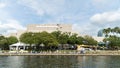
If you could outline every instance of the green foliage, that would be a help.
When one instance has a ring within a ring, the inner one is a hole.
[[[61,34],[62,34],[61,31],[55,31],[51,33],[55,38],[56,36],[57,41],[58,41]]]
[[[111,48],[120,47],[120,37],[114,36],[110,36],[109,38],[105,38],[104,41],[104,42],[109,41],[109,48]]]
[[[89,42],[88,45],[96,45],[97,42],[91,37],[85,37],[85,40],[83,37],[79,36],[78,35],[74,33],[74,34],[69,33],[71,32],[64,32],[62,33],[61,31],[57,31],[50,33],[48,33],[44,31],[45,32],[34,33],[28,32],[30,33],[25,33],[20,36],[20,41],[24,43],[32,45],[30,44],[35,44],[38,48],[40,44],[44,44],[44,47],[47,47],[44,49],[50,49],[48,48],[55,47],[55,49],[58,45],[59,44],[73,44],[71,45],[78,44],[83,44],[83,41],[87,40],[85,41]]]
[[[46,45],[47,46],[57,46],[58,44],[57,40],[56,39],[52,34],[45,32],[41,32],[41,37],[42,43]]]
[[[20,36],[20,41],[26,43],[27,44],[31,44],[29,45],[34,44],[34,33],[30,32],[26,33],[25,33]]]
[[[69,37],[68,42],[68,44],[76,44],[78,40],[77,38],[77,34],[73,34]]]
[[[89,36],[85,36],[84,38],[80,36],[78,36],[78,35],[74,33],[72,34],[68,32],[62,33],[59,31],[55,31],[57,32],[52,32],[52,33],[56,38],[58,40],[59,44],[80,44],[78,45],[83,44],[85,44],[82,42],[85,41],[88,43],[84,43],[87,45],[97,45],[97,41],[93,39],[93,38]]]
[[[4,50],[8,50],[9,49],[9,45],[13,44],[18,42],[18,39],[16,37],[12,36],[8,37],[0,36],[0,48],[2,48]]]
[[[83,39],[84,41],[83,37],[79,36],[76,34],[75,33],[71,34],[70,32],[66,32],[62,33],[61,31],[57,31],[53,32],[50,34],[54,35],[59,43],[60,44],[83,44]]]
[[[27,44],[31,44],[29,45],[34,44],[39,45],[43,43],[45,46],[57,46],[58,44],[57,40],[56,39],[52,34],[45,32],[38,33],[34,33],[28,32],[30,33],[25,33],[20,36],[20,41]]]
[[[85,37],[84,35],[84,44],[89,45],[97,45],[97,41],[95,40],[90,36],[86,35]]]
[[[69,36],[67,32],[63,33],[59,36],[58,41],[60,44],[67,44],[67,42],[69,38]]]
[[[7,41],[5,37],[4,36],[0,36],[0,48],[5,49],[6,51],[7,47],[8,47],[10,46],[6,46]]]
[[[59,44],[67,44],[67,43],[69,36],[70,33],[66,32],[62,33],[61,31],[56,31],[51,33],[57,40]]]
[[[106,35],[106,39],[105,37],[104,42],[109,41],[109,43],[108,47],[111,49],[113,49],[117,47],[117,48],[120,47],[120,36],[119,38],[120,32],[120,28],[119,27],[115,27],[113,28],[109,28],[103,29],[103,33]],[[113,35],[110,34],[111,32],[112,34]]]
[[[8,44],[10,45],[18,42],[18,39],[16,38],[17,37],[11,36],[7,38],[6,39]]]
[[[119,27],[115,27],[113,28],[109,28],[103,29],[103,33],[105,34],[105,37],[109,37],[110,35],[108,34],[112,33],[113,35],[120,34],[120,28]]]
[[[83,44],[84,38],[80,36],[78,36],[76,40],[76,44],[80,44],[78,45]]]

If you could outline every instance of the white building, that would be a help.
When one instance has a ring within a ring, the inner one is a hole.
[[[69,32],[73,33],[72,30],[72,25],[70,24],[30,24],[27,26],[27,30],[23,31],[19,31],[16,33],[11,33],[10,36],[16,36],[18,39],[20,36],[20,35],[26,32],[41,32],[45,31],[49,33],[56,31]],[[78,33],[78,32],[77,31],[77,33]]]
[[[92,37],[98,42],[103,42],[103,41],[105,37]]]
[[[41,32],[45,31],[50,33],[51,32],[56,31],[60,30],[58,31],[67,32],[72,32],[72,25],[70,24],[31,24],[27,26],[27,32]]]

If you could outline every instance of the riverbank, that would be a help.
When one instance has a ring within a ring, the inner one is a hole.
[[[55,53],[57,52],[51,53],[46,53],[48,52],[44,53],[0,53],[0,56],[40,56],[44,55],[42,56],[47,55],[64,55],[69,56],[69,55],[82,56],[109,56],[120,55],[120,51],[87,51],[83,54],[79,53],[72,52],[74,53],[70,52],[72,53]]]

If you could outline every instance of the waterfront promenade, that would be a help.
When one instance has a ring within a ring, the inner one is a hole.
[[[7,53],[9,52],[4,53],[0,53],[0,56],[36,56],[49,55],[69,55],[67,56],[72,55],[74,55],[78,56],[76,55],[81,56],[107,56],[112,55],[110,56],[115,55],[120,55],[120,51],[101,51],[97,50],[99,51],[87,51],[84,53],[80,53],[75,51],[71,52],[73,51],[67,52],[61,52],[63,53],[59,52],[47,52],[33,53]]]

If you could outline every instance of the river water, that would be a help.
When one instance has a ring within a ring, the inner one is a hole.
[[[0,56],[0,68],[120,68],[120,56]]]

